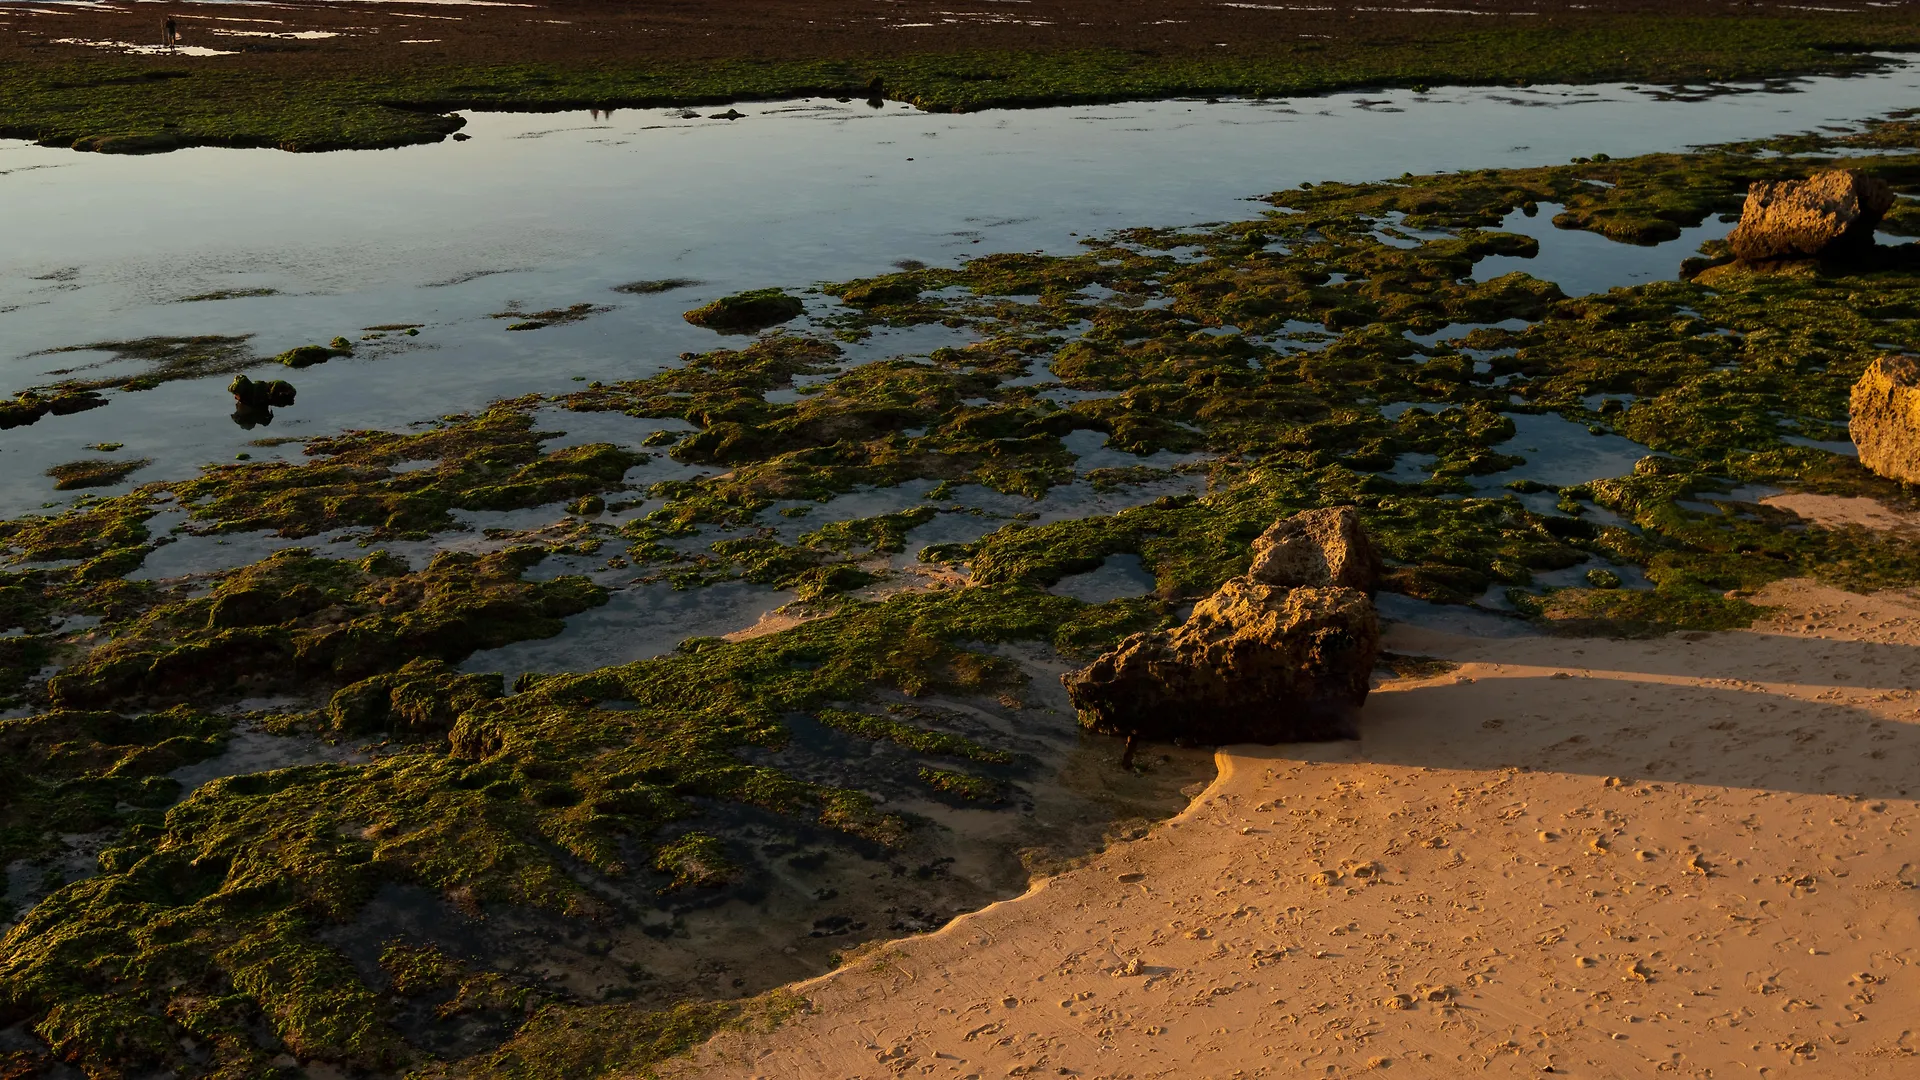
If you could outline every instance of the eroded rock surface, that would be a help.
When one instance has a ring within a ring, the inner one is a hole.
[[[1752,183],[1739,224],[1727,239],[1735,257],[1748,262],[1813,257],[1843,253],[1871,246],[1875,227],[1895,203],[1895,193],[1887,183],[1852,170],[1834,170],[1799,180]]]
[[[1274,524],[1252,543],[1253,561],[1249,576],[1255,583],[1279,587],[1342,587],[1373,593],[1383,566],[1353,507],[1343,506],[1303,512]]]
[[[1156,740],[1182,740],[1205,743],[1309,741],[1353,737],[1356,711],[1364,701],[1379,648],[1378,619],[1371,600],[1360,590],[1341,587],[1276,587],[1237,577],[1198,605],[1188,621],[1177,628],[1133,635],[1088,667],[1062,677],[1083,725],[1097,731]]]
[[[1879,475],[1907,482],[1920,482],[1920,362],[1906,355],[1881,358],[1872,363],[1852,389],[1850,405],[1850,431],[1862,464]]]

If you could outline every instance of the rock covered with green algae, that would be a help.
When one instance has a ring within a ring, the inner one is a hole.
[[[58,847],[58,837],[122,825],[163,809],[179,797],[182,787],[166,773],[219,753],[233,720],[179,707],[142,716],[102,711],[52,709],[0,721],[0,766],[11,780],[0,793],[0,866],[47,855]]]
[[[54,488],[62,491],[111,486],[117,484],[133,473],[151,464],[151,459],[91,459],[60,464],[47,470],[47,475],[55,481]]]
[[[399,572],[379,556],[356,562],[318,558],[303,549],[290,549],[228,576],[211,594],[159,604],[47,684],[50,700],[68,705],[100,705],[123,701],[158,703],[204,700],[357,680],[400,667],[414,658],[455,662],[478,650],[559,633],[563,617],[606,602],[606,591],[576,576],[528,583],[520,575],[545,553],[522,547],[482,556],[443,551],[422,572]]]
[[[1876,474],[1907,483],[1920,482],[1920,363],[1908,355],[1876,359],[1854,385],[1850,399],[1850,437],[1858,449],[1861,464]]]
[[[237,405],[254,409],[291,406],[296,401],[297,391],[291,384],[283,380],[252,380],[243,374],[234,377],[227,389]]]
[[[540,443],[554,433],[537,431],[529,414],[532,401],[500,402],[480,414],[445,417],[435,429],[412,435],[375,431],[351,431],[310,441],[305,448],[306,462],[252,462],[208,467],[197,479],[170,485],[202,528],[212,531],[270,530],[294,539],[341,528],[364,528],[374,538],[419,538],[454,527],[453,510],[502,510],[538,506],[621,489],[626,472],[649,455],[601,443],[541,452]],[[434,462],[430,469],[395,469],[404,462]]]
[[[329,345],[305,345],[294,347],[272,358],[277,362],[288,367],[298,369],[325,363],[337,357],[349,357],[353,355],[352,345],[343,338],[336,337]]]
[[[684,313],[684,320],[691,324],[725,333],[752,333],[792,320],[805,312],[801,301],[778,288],[767,288],[721,297],[702,307]]]
[[[46,415],[68,415],[103,406],[108,402],[97,391],[90,389],[64,389],[44,394],[33,390],[24,391],[7,400],[0,400],[0,430],[33,424]]]
[[[326,715],[335,731],[346,733],[397,731],[413,737],[450,730],[464,712],[504,695],[504,679],[498,674],[459,674],[441,658],[415,657],[393,672],[373,676],[340,689],[330,700]]]

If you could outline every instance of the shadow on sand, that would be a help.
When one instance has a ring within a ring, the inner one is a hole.
[[[1376,692],[1364,711],[1356,759],[1383,764],[1477,770],[1515,768],[1653,781],[1871,798],[1901,797],[1920,787],[1919,647],[1746,633],[1687,641],[1676,637],[1647,643],[1516,638],[1500,643],[1498,654],[1459,657],[1499,664],[1498,671],[1474,669],[1474,678]],[[1859,706],[1869,702],[1882,705],[1879,714]],[[1917,722],[1887,718],[1889,711]]]

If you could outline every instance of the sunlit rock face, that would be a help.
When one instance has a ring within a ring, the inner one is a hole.
[[[1920,363],[1907,356],[1884,357],[1871,364],[1851,392],[1850,431],[1862,464],[1879,475],[1911,483],[1920,481]]]
[[[1252,573],[1226,582],[1178,627],[1133,635],[1087,667],[1062,677],[1083,724],[1096,731],[1146,739],[1206,743],[1310,741],[1354,737],[1356,711],[1364,702],[1379,649],[1378,617],[1368,593],[1380,574],[1381,562],[1351,506],[1309,511],[1275,524],[1254,542]]]
[[[1842,254],[1871,246],[1876,226],[1895,203],[1895,193],[1887,183],[1851,170],[1836,170],[1813,175],[1806,179],[1751,184],[1739,224],[1727,239],[1734,256],[1746,261],[1762,261]]]

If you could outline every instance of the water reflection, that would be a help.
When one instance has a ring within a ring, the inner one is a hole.
[[[1854,121],[1920,89],[1920,72],[1908,66],[1861,78],[1799,80],[1792,93],[1724,94],[1691,101],[1617,86],[1381,92],[1294,101],[1168,101],[944,116],[821,100],[753,106],[731,123],[638,109],[580,124],[558,115],[482,114],[470,118],[469,141],[378,152],[292,155],[270,150],[197,149],[148,157],[87,154],[0,141],[0,218],[10,242],[0,259],[0,390],[47,381],[45,350],[92,341],[248,333],[258,354],[404,324],[419,333],[382,357],[341,359],[300,373],[300,416],[274,418],[274,431],[302,437],[350,428],[400,429],[424,416],[474,409],[500,397],[565,389],[570,378],[616,380],[651,374],[717,339],[679,319],[680,312],[742,288],[867,276],[904,259],[942,265],[984,250],[1078,251],[1079,237],[1117,227],[1246,217],[1246,197],[1309,180],[1371,180],[1404,172],[1549,164],[1601,151],[1619,156]],[[0,512],[34,509],[50,496],[41,472],[108,437],[172,475],[246,451],[252,432],[231,425],[220,387],[209,380],[114,396],[112,405],[4,437],[11,464],[0,482]],[[1577,292],[1671,272],[1698,237],[1644,250],[1551,228],[1546,214],[1509,225],[1548,238],[1539,258],[1512,264]],[[486,316],[516,303],[529,312],[588,302],[613,309],[578,322],[513,334]],[[660,292],[614,292],[618,284],[673,280],[685,286]],[[919,331],[862,348],[920,349]],[[911,164],[898,142],[916,140]]]

